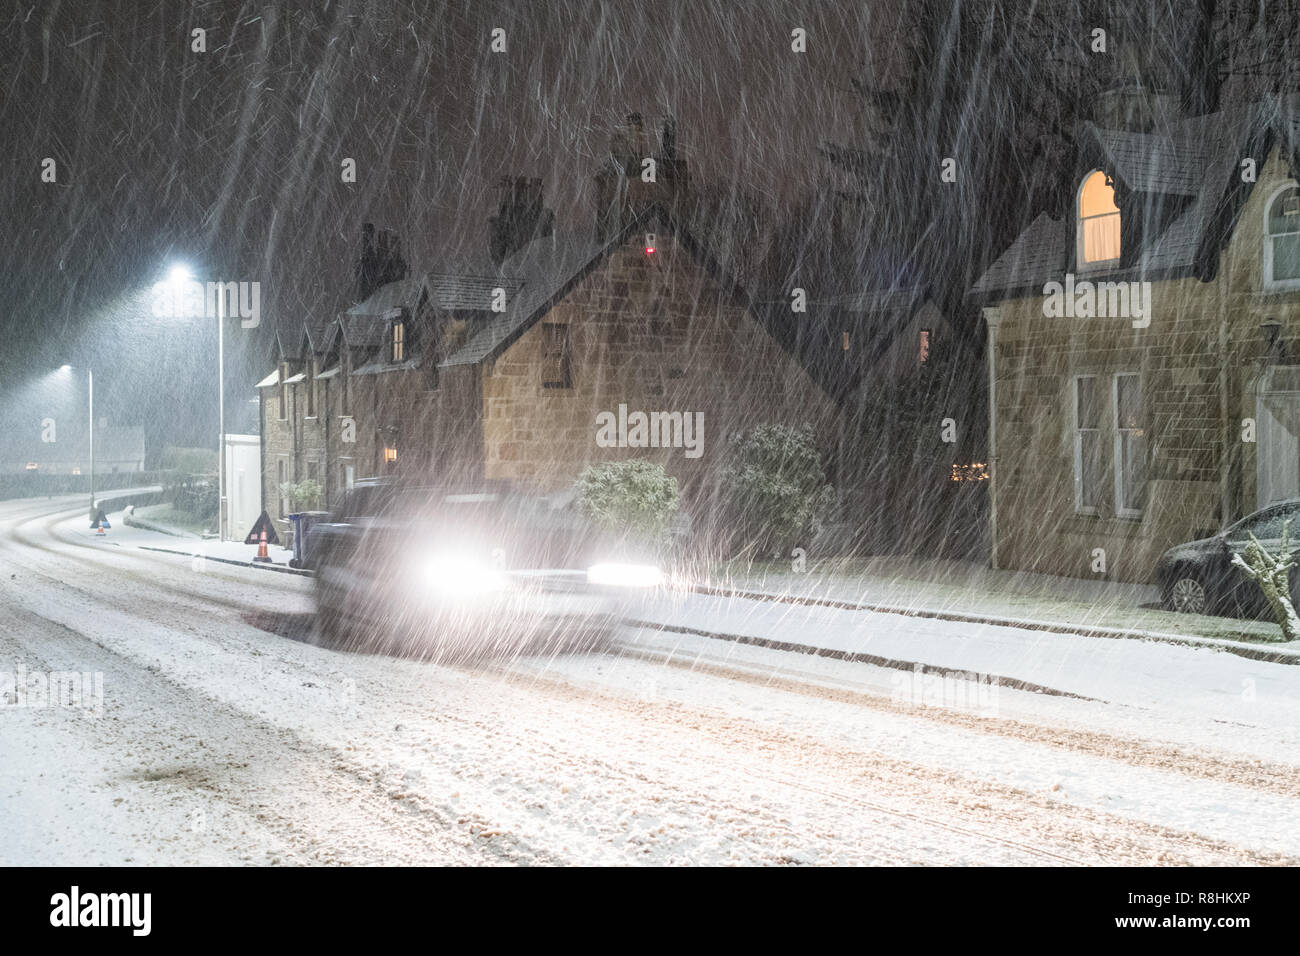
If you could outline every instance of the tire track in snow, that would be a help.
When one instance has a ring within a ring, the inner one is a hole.
[[[1216,782],[1231,784],[1300,800],[1300,767],[1230,756],[1193,752],[1151,741],[1091,731],[1041,725],[1008,718],[985,717],[955,709],[911,705],[878,695],[737,668],[719,659],[700,664],[700,658],[683,659],[670,653],[623,646],[617,648],[617,654],[683,670],[708,673],[736,681],[851,704],[874,710],[907,716],[996,736],[1051,746],[1062,750],[1090,755],[1145,768],[1153,767]]]
[[[683,720],[744,751],[733,772],[776,782],[899,815],[911,813],[917,804],[947,805],[957,819],[973,814],[985,825],[1005,828],[1008,824],[1032,832],[1033,842],[973,828],[970,832],[990,842],[1018,848],[1037,859],[1051,853],[1055,862],[1102,863],[1126,865],[1240,863],[1298,865],[1300,860],[1280,853],[1261,852],[1195,833],[1063,802],[1008,785],[936,769],[881,754],[838,748],[814,737],[774,729],[744,718],[717,714],[677,703],[667,707]],[[654,706],[537,671],[502,671],[508,679],[550,683],[617,711]],[[770,777],[761,770],[766,752],[774,746],[818,755],[816,774]],[[843,789],[806,783],[807,778],[832,781],[853,769],[852,783],[886,787],[901,805],[895,809],[843,793]],[[1075,843],[1081,836],[1097,858],[1080,862]],[[951,819],[919,815],[937,829],[952,829]],[[1059,854],[1044,847],[1045,840],[1064,851]],[[724,757],[735,759],[738,755],[729,751]]]

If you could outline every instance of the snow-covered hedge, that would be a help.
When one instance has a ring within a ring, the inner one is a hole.
[[[792,547],[806,546],[821,528],[822,521],[833,499],[811,425],[797,427],[765,423],[733,439],[728,460],[723,470],[723,487],[732,528],[736,536],[734,549],[760,555],[787,554]]]
[[[625,540],[660,545],[666,541],[670,524],[679,506],[680,494],[677,479],[668,475],[662,466],[642,459],[603,463],[587,467],[576,480],[579,510],[600,528]]]

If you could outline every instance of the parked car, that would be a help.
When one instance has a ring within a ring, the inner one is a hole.
[[[460,491],[375,479],[357,482],[328,520],[312,527],[308,563],[316,572],[318,627],[330,645],[455,659],[596,646],[617,632],[625,598],[660,584],[660,569],[643,555],[629,555],[583,520],[571,496],[542,497],[503,491]]]
[[[1159,586],[1163,605],[1173,610],[1189,613],[1211,613],[1220,612],[1259,615],[1267,612],[1266,602],[1258,585],[1231,561],[1233,554],[1243,554],[1252,534],[1267,549],[1274,552],[1280,547],[1283,524],[1291,520],[1291,553],[1300,552],[1300,498],[1272,504],[1240,520],[1218,535],[1179,545],[1166,551],[1155,565],[1154,582]],[[1291,582],[1291,595],[1296,600],[1300,575],[1293,568]]]

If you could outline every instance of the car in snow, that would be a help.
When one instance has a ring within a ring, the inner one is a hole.
[[[497,656],[599,646],[617,631],[627,600],[661,584],[661,570],[646,555],[628,551],[584,520],[572,495],[536,496],[505,489],[465,491],[373,479],[358,481],[329,519],[311,528],[307,564],[315,573],[319,631],[332,646],[451,659]]]
[[[1275,553],[1280,548],[1283,525],[1291,521],[1290,549],[1293,554],[1300,552],[1300,498],[1273,504],[1242,519],[1217,535],[1175,546],[1164,553],[1158,561],[1153,576],[1153,582],[1159,587],[1162,603],[1169,609],[1189,613],[1227,613],[1260,615],[1268,611],[1261,589],[1232,560],[1234,554],[1243,554],[1253,535],[1265,549]],[[1300,572],[1293,567],[1290,587],[1293,602],[1300,593]]]

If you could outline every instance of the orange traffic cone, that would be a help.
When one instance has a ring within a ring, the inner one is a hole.
[[[96,529],[96,536],[105,536],[105,532],[102,521],[97,522]]]
[[[254,559],[255,562],[271,563],[267,548],[267,534],[264,528],[260,534],[258,552]]]

